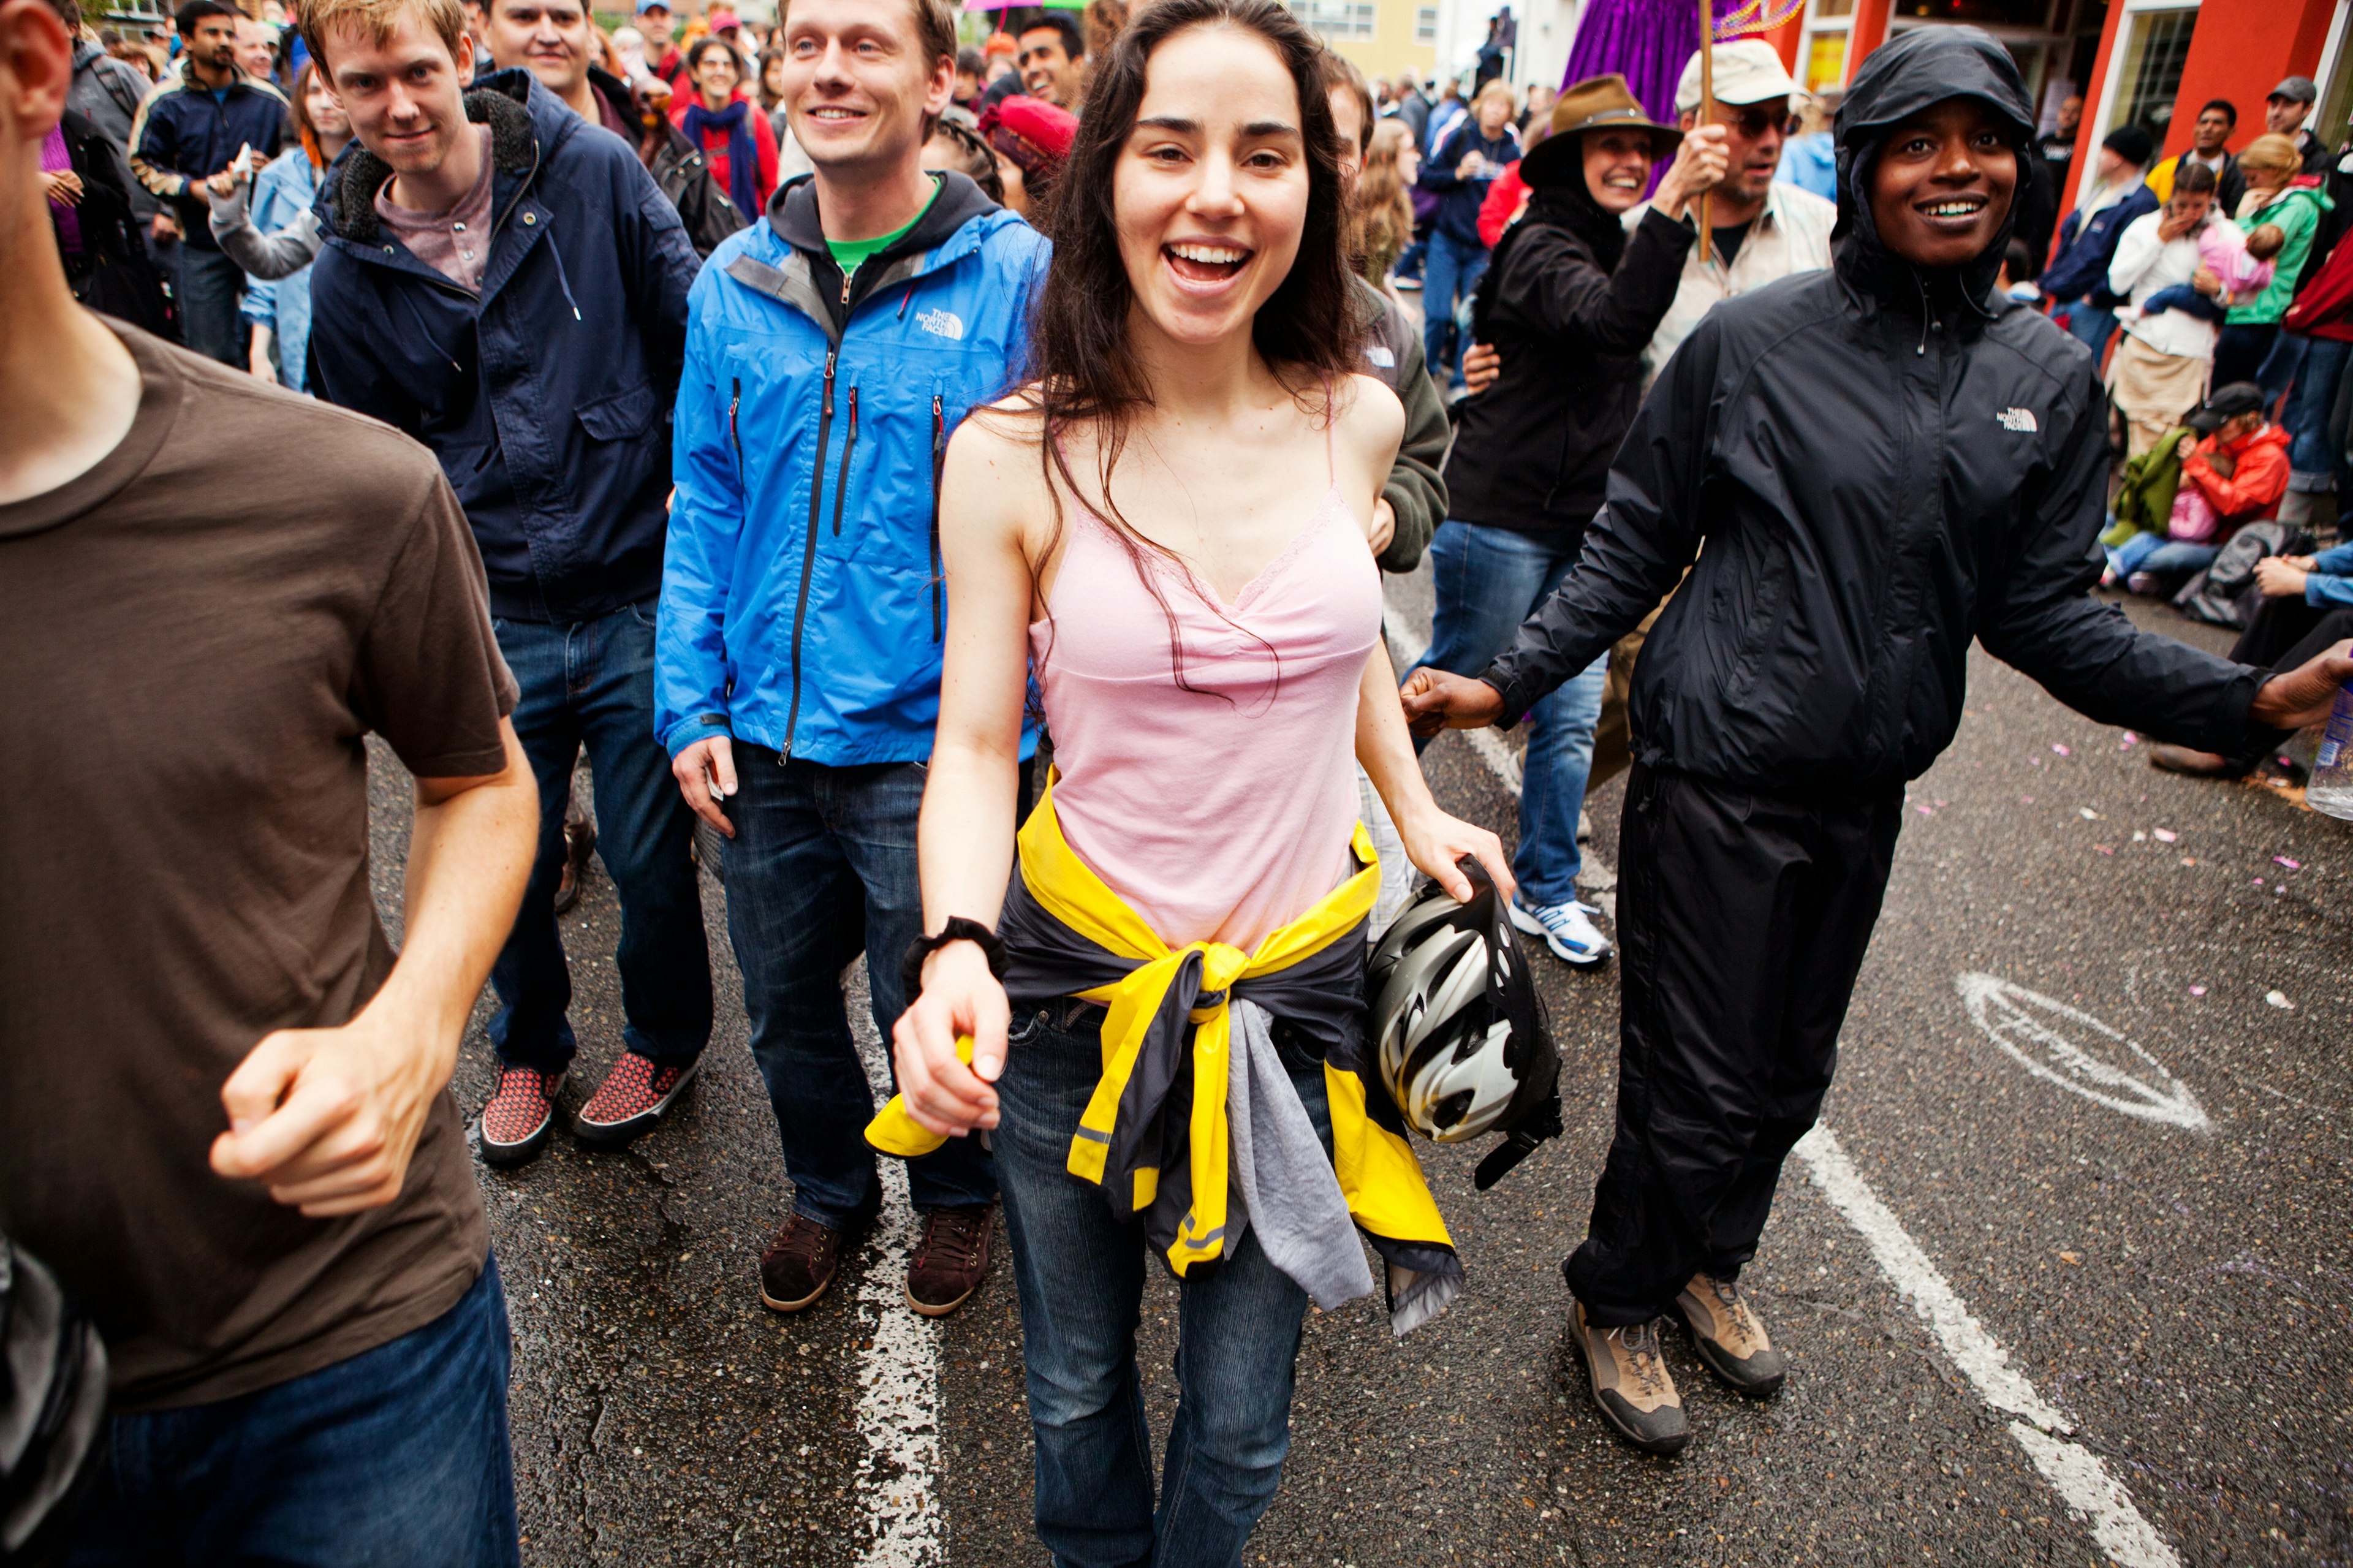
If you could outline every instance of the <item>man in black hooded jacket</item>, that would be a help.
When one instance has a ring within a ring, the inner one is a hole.
[[[2353,666],[2342,649],[2277,678],[2145,633],[2085,593],[2098,574],[2106,455],[2101,390],[2089,353],[2046,319],[1993,291],[2033,120],[2021,79],[2002,47],[1978,29],[1956,26],[1905,33],[1865,61],[1836,120],[1843,245],[1831,272],[1799,276],[1718,305],[1672,357],[1619,452],[1577,568],[1478,680],[1424,669],[1404,689],[1417,730],[1508,722],[1609,647],[1693,568],[1652,633],[1633,680],[1635,756],[1620,842],[1621,1058],[1616,1131],[1585,1241],[1564,1265],[1598,1404],[1620,1432],[1651,1452],[1681,1448],[1689,1428],[1658,1350],[1655,1320],[1675,1307],[1713,1372],[1745,1394],[1778,1389],[1783,1366],[1736,1285],[1758,1240],[1784,1156],[1814,1121],[1835,1065],[1835,1043],[1889,875],[1906,782],[1925,772],[1957,730],[1970,637],[2089,717],[2227,752],[2256,727],[2315,722]]]

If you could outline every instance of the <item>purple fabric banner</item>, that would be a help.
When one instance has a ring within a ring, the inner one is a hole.
[[[1696,0],[1588,0],[1562,82],[1563,88],[1605,72],[1620,72],[1652,120],[1663,124],[1674,124],[1673,91],[1683,69],[1700,46]],[[1742,0],[1715,0],[1714,14],[1719,22],[1738,8]]]

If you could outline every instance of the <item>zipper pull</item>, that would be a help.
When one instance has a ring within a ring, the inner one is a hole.
[[[838,351],[829,350],[825,366],[822,396],[822,416],[830,418],[834,411],[833,387]]]
[[[849,305],[854,277],[854,272],[844,272],[839,303],[845,306]]]

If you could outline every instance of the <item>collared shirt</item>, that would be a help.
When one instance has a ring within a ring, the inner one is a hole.
[[[1749,292],[1788,276],[1831,267],[1831,237],[1837,216],[1834,204],[1778,179],[1769,186],[1763,209],[1728,267],[1709,262],[1696,245],[1686,258],[1675,298],[1643,353],[1643,388],[1647,391],[1674,351],[1718,300]],[[1651,205],[1646,202],[1630,210],[1624,219],[1630,232]]]

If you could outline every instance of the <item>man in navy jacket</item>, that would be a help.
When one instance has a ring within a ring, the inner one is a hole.
[[[501,1005],[489,1027],[503,1069],[480,1130],[486,1162],[519,1164],[544,1145],[575,1044],[565,1016],[571,989],[553,903],[565,853],[561,825],[575,760],[585,742],[595,772],[601,855],[621,897],[626,1052],[573,1122],[583,1141],[615,1147],[649,1130],[692,1075],[712,1025],[708,960],[687,812],[653,735],[653,626],[665,535],[670,425],[697,259],[679,218],[628,144],[585,122],[522,68],[494,73],[471,89],[475,48],[456,0],[408,0],[379,36],[362,0],[314,0],[303,8],[305,37],[349,110],[358,142],[322,185],[317,208],[324,245],[312,274],[314,387],[327,399],[374,416],[421,439],[438,454],[480,544],[500,647],[522,688],[514,725],[534,769],[543,803],[537,860],[512,931],[491,975]]]
[[[2082,205],[2070,213],[2061,230],[2061,250],[2039,280],[2047,300],[2071,306],[2066,324],[2073,334],[2091,348],[2096,363],[2116,329],[2115,297],[2107,289],[2106,277],[2123,231],[2138,217],[2158,209],[2158,198],[2143,178],[2154,152],[2148,132],[2136,125],[2110,132],[2096,154],[2096,180]]]
[[[132,122],[128,152],[133,174],[164,208],[152,219],[152,236],[159,242],[174,241],[184,339],[189,349],[242,370],[248,365],[247,327],[238,311],[245,274],[220,249],[210,232],[204,186],[250,145],[258,164],[274,157],[280,146],[288,105],[272,84],[240,71],[234,56],[237,13],[220,0],[188,0],[174,19],[186,53],[180,68],[141,104]]]

